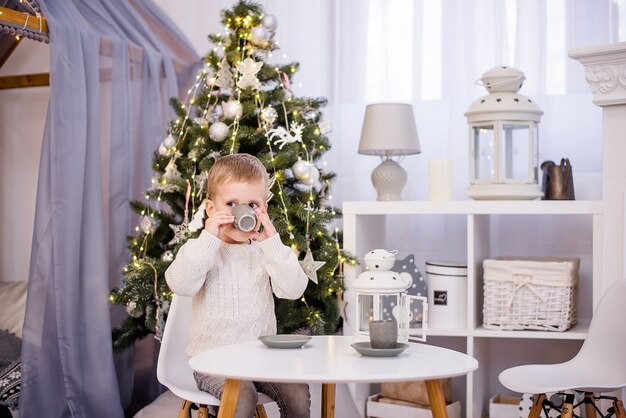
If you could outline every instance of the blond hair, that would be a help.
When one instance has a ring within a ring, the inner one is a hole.
[[[208,198],[212,199],[217,187],[227,183],[234,182],[248,183],[263,182],[266,187],[268,184],[268,174],[265,168],[259,159],[253,155],[242,153],[224,156],[218,159],[210,169],[208,175],[207,188]]]

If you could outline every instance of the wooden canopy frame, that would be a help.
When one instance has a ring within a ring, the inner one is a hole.
[[[11,31],[4,36],[11,37],[12,41],[10,45],[0,56],[0,68],[4,65],[10,56],[24,37],[25,33],[35,33],[44,35],[47,40],[49,29],[46,19],[42,16],[19,11],[0,6],[0,26],[11,27]],[[40,73],[36,74],[31,74],[0,77],[0,90],[7,89],[43,86],[49,86],[49,73]],[[27,34],[26,37],[31,37]]]

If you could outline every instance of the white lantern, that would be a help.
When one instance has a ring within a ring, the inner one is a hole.
[[[509,66],[498,66],[484,73],[480,83],[491,93],[473,102],[465,113],[469,126],[469,184],[466,194],[473,199],[535,199],[543,196],[538,181],[538,149],[537,126],[543,112],[531,99],[518,93],[525,79],[523,72]]]
[[[398,342],[419,341],[426,341],[427,317],[428,306],[426,297],[409,295],[405,291],[412,283],[412,278],[410,274],[405,272],[399,273],[392,271],[397,251],[389,251],[382,249],[374,249],[364,256],[364,260],[367,270],[359,275],[355,280],[353,284],[356,302],[356,316],[355,341],[369,341],[369,321],[395,319],[398,325]]]

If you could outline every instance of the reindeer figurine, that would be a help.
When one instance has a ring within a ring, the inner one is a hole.
[[[289,133],[285,128],[281,126],[267,131],[266,135],[270,140],[275,141],[275,145],[278,145],[280,151],[287,144],[295,142],[302,142],[302,133],[304,129],[304,125],[298,124],[293,124]],[[279,139],[275,140],[276,137],[279,137]]]

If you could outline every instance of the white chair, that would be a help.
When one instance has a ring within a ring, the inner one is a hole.
[[[220,403],[219,399],[208,393],[198,389],[193,375],[193,371],[188,364],[189,358],[185,352],[189,337],[189,325],[191,320],[192,310],[191,298],[174,295],[171,303],[158,357],[157,368],[157,377],[160,383],[167,387],[171,392],[184,400],[177,418],[191,418],[191,409],[198,409],[197,418],[208,418],[208,406],[218,407]],[[263,404],[273,402],[266,394],[259,394],[259,403],[255,414],[256,418],[267,418]]]
[[[518,366],[504,370],[499,376],[500,382],[507,388],[515,392],[535,394],[533,405],[528,418],[539,417],[546,401],[545,393],[568,391],[561,408],[561,417],[571,417],[573,409],[584,403],[586,417],[605,416],[595,404],[594,399],[611,399],[612,403],[607,416],[614,416],[618,418],[626,418],[626,414],[622,403],[618,398],[593,395],[618,390],[626,386],[626,280],[617,280],[605,292],[594,313],[585,341],[575,357],[564,363],[543,365],[539,364]],[[574,405],[574,396],[571,391],[584,392],[584,400]]]

